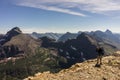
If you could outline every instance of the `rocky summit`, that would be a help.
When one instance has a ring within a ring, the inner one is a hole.
[[[13,28],[9,31],[3,36],[0,38],[0,45],[2,45],[11,40],[11,38],[20,34],[22,34],[22,32],[19,27],[15,27]]]
[[[56,74],[51,73],[48,71],[49,72],[38,73],[33,76],[31,76],[23,80],[120,80],[120,52],[117,52],[116,54],[109,56],[104,57],[103,60],[103,65],[102,63],[101,67],[95,67],[96,61],[95,59],[86,61],[82,63],[77,63],[68,69],[61,70],[59,73],[54,73]]]
[[[14,28],[7,32],[0,40],[0,61],[2,59],[11,57],[21,55],[27,55],[28,52],[30,56],[30,53],[33,54],[35,53],[36,47],[37,49],[40,45],[40,41],[37,40],[32,38],[32,37],[26,34],[22,33],[22,32],[19,27],[14,27]]]

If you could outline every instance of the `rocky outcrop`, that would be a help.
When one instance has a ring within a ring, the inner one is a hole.
[[[22,34],[22,31],[17,27],[16,27],[12,29],[5,34],[0,40],[0,45],[2,45],[6,43],[8,40],[9,42],[11,38],[20,34]]]
[[[12,37],[22,33],[22,32],[19,27],[14,27],[14,28],[7,32],[6,36],[10,38],[12,38]]]
[[[31,76],[23,80],[120,80],[120,54],[115,54],[118,56],[113,55],[115,56],[108,56],[103,58],[103,65],[100,66],[102,67],[95,67],[96,61],[97,60],[89,60],[82,63],[78,63],[74,65],[68,69],[65,69],[61,71],[60,72],[55,74],[51,73],[48,71],[49,72],[38,73],[33,76]]]

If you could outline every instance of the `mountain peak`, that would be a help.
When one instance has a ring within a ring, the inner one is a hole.
[[[2,38],[2,40],[0,40],[0,44],[2,45],[11,39],[11,38],[20,34],[22,34],[22,32],[19,27],[15,27],[13,28],[5,34]]]
[[[36,32],[32,32],[32,34],[39,34]]]
[[[70,32],[66,32],[66,34],[72,34]]]
[[[12,32],[13,31],[18,33],[22,33],[22,32],[19,27],[15,27],[13,28],[8,32]]]
[[[69,39],[75,39],[78,35],[78,34],[67,32],[65,34],[60,37],[58,41],[60,41],[64,42],[68,40]]]
[[[111,32],[108,28],[105,32],[105,33],[110,34],[112,34],[112,30]]]
[[[10,37],[15,36],[22,33],[22,32],[19,27],[15,27],[13,28],[9,31],[8,31],[6,35]]]
[[[83,32],[84,33],[82,33],[76,37],[78,38],[76,39],[81,39],[87,37],[85,38],[89,38],[91,36],[87,34]]]

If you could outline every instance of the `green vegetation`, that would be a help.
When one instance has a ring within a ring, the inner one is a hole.
[[[59,61],[61,61],[65,62],[63,58],[56,56],[49,52],[51,51],[48,49],[43,48],[39,48],[36,50],[36,54],[34,54],[31,56],[27,56],[21,59],[15,60],[15,62],[12,60],[11,60],[6,63],[4,63],[0,64],[0,79],[3,80],[17,80],[22,79],[28,76],[33,75],[38,72],[40,72],[49,71],[54,73],[59,71],[60,70],[61,70],[59,63]]]

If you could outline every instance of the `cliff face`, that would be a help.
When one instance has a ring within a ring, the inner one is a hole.
[[[103,65],[100,67],[95,67],[96,61],[95,59],[86,61],[82,63],[78,63],[74,65],[68,69],[65,69],[59,72],[60,73],[53,74],[49,72],[39,73],[35,74],[35,75],[33,78],[32,76],[25,79],[23,80],[120,80],[120,52],[118,52],[118,53],[111,56],[104,57],[103,60]]]
[[[0,45],[2,45],[11,40],[11,38],[20,34],[22,34],[22,31],[17,27],[14,28],[7,32],[4,36],[0,37]]]

